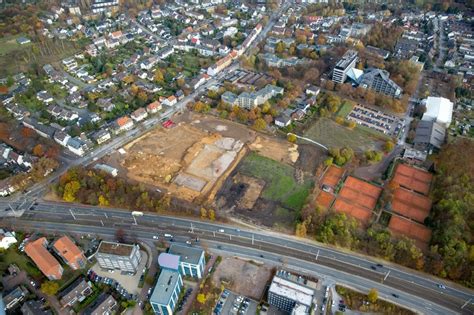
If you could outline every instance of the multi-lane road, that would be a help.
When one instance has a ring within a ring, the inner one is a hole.
[[[134,218],[129,211],[114,209],[42,201],[28,209],[21,218],[5,218],[2,224],[20,228],[36,229],[47,232],[57,231],[74,233],[97,234],[114,234],[118,227],[131,232],[133,236],[142,239],[152,239],[154,235],[161,237],[166,233],[173,234],[176,241],[193,240],[197,237],[211,247],[220,251],[272,261],[276,263],[330,276],[347,285],[362,289],[376,287],[383,297],[425,314],[453,314],[458,313],[473,314],[474,308],[471,302],[474,296],[472,291],[454,284],[442,282],[446,289],[439,288],[440,281],[427,275],[395,265],[384,263],[384,266],[373,269],[379,262],[374,259],[300,239],[268,231],[244,229],[220,224],[187,219],[146,214]],[[0,212],[9,206],[5,203],[0,201]],[[11,205],[14,209],[20,203],[15,203]],[[392,294],[399,295],[397,299]]]

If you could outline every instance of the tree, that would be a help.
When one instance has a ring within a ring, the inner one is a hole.
[[[203,219],[207,218],[208,213],[206,209],[203,207],[201,207],[200,210],[200,215],[201,219]]]
[[[109,202],[104,195],[100,195],[98,199],[100,207],[101,206],[109,206]]]
[[[275,53],[276,53],[280,54],[284,52],[286,48],[286,46],[284,42],[281,41],[279,42],[275,45]]]
[[[201,304],[205,304],[207,300],[207,298],[205,294],[203,293],[199,293],[197,296],[197,301]]]
[[[384,144],[383,148],[384,152],[388,153],[392,151],[393,150],[395,145],[392,141],[388,140],[384,143]]]
[[[373,288],[371,289],[370,289],[367,295],[368,299],[369,302],[373,304],[374,303],[377,301],[378,297],[378,293],[377,289]]]
[[[115,233],[115,240],[120,243],[124,243],[125,241],[125,232],[122,228],[118,228]]]
[[[209,220],[211,221],[215,221],[215,211],[212,209],[211,208],[208,212]]]
[[[59,289],[59,284],[55,281],[46,281],[41,284],[41,289],[40,287],[41,292],[47,295],[53,296],[56,295]]]
[[[302,223],[297,223],[295,231],[295,235],[302,238],[306,237],[307,231],[306,222],[300,222]]]
[[[32,152],[34,155],[40,157],[44,155],[44,150],[42,145],[40,144],[38,144],[33,148]]]
[[[266,128],[267,124],[265,120],[261,118],[259,118],[255,120],[253,127],[254,128],[257,130],[264,130]]]
[[[75,180],[72,181],[67,183],[64,188],[63,200],[67,201],[68,202],[74,202],[76,197],[76,194],[81,187],[81,185],[79,181]]]
[[[289,133],[287,136],[287,140],[290,142],[295,143],[297,140],[297,138],[295,134]]]
[[[164,77],[162,71],[159,69],[157,69],[154,74],[154,79],[155,83],[162,84],[164,81]]]

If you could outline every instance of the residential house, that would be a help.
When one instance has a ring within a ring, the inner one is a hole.
[[[28,242],[25,247],[25,252],[33,261],[36,265],[48,279],[53,280],[57,280],[62,278],[63,269],[59,262],[49,253],[47,249],[48,243],[45,236],[34,241]]]
[[[77,137],[75,137],[69,139],[66,147],[73,153],[79,156],[83,156],[87,149],[88,149],[87,145],[84,141]]]
[[[306,94],[309,95],[318,96],[320,92],[320,88],[317,87],[312,85],[312,86],[307,87],[305,91]]]
[[[71,137],[65,132],[60,130],[56,130],[54,134],[54,140],[59,144],[64,147],[66,147],[68,142]]]
[[[160,59],[165,59],[169,56],[174,53],[174,48],[172,46],[168,46],[159,50],[156,55]]]
[[[117,302],[112,296],[105,293],[101,293],[101,295],[96,299],[94,303],[85,309],[83,314],[86,315],[108,315],[115,314],[116,309],[118,308],[118,304]]]
[[[146,109],[149,114],[153,114],[158,112],[162,107],[160,102],[159,101],[155,101],[147,105]]]
[[[291,117],[284,113],[276,117],[274,122],[275,124],[276,125],[280,127],[286,127],[290,125],[292,120]]]
[[[42,103],[48,104],[54,101],[53,97],[46,91],[44,90],[39,92],[38,92],[36,96],[38,100],[44,102]]]
[[[123,116],[119,118],[114,122],[114,129],[116,134],[121,133],[119,132],[130,130],[132,129],[134,124],[132,119],[130,117],[126,116]]]
[[[24,126],[34,130],[41,136],[43,137],[52,139],[56,130],[56,129],[46,125],[44,125],[40,123],[34,119],[30,118],[25,118],[21,121]]]
[[[21,309],[21,313],[24,315],[51,315],[53,314],[50,309],[46,309],[45,305],[40,301],[36,300],[29,300],[22,305]]]
[[[110,112],[115,108],[115,104],[112,103],[112,99],[110,98],[102,98],[97,100],[96,104],[101,110],[105,111]]]
[[[138,122],[143,120],[148,117],[148,113],[145,108],[138,108],[138,109],[134,111],[131,115],[131,118],[134,120],[132,121]]]
[[[9,310],[13,308],[18,304],[24,300],[29,293],[25,288],[21,286],[18,286],[12,290],[4,295],[3,298],[3,302],[5,310]]]
[[[70,57],[65,59],[64,60],[63,58],[62,63],[67,70],[70,71],[75,70],[78,66],[78,64],[74,57]]]
[[[176,104],[177,102],[177,98],[173,95],[170,96],[163,101],[162,103],[168,106],[172,106]]]
[[[92,139],[99,145],[111,139],[111,135],[109,131],[105,129],[101,129],[92,135]]]
[[[87,263],[86,257],[85,257],[83,252],[68,236],[64,236],[56,240],[53,244],[53,249],[63,260],[70,268],[74,270],[81,269],[85,267]]]
[[[71,307],[75,304],[81,302],[93,292],[90,283],[83,278],[84,277],[79,277],[65,289],[59,293],[59,301],[63,308],[67,307]]]
[[[0,229],[0,248],[5,250],[9,248],[12,245],[18,242],[15,236],[15,232],[9,232],[3,229]]]

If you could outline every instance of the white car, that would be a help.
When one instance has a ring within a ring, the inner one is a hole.
[[[218,232],[223,233],[226,231],[223,229],[219,229]]]
[[[155,235],[154,234],[153,239],[158,240],[159,238],[159,237]]]

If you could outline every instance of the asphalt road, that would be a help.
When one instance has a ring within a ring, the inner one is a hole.
[[[384,263],[385,267],[370,268],[380,262],[375,259],[336,249],[273,232],[257,231],[200,221],[147,214],[135,218],[136,223],[130,212],[117,209],[109,209],[78,205],[49,202],[41,202],[31,210],[27,210],[20,219],[4,219],[4,225],[13,224],[17,227],[24,226],[41,230],[58,231],[69,231],[73,233],[84,233],[99,234],[106,230],[113,234],[118,227],[130,232],[134,237],[151,239],[155,234],[161,237],[166,233],[173,234],[176,241],[185,241],[198,237],[202,240],[207,240],[220,246],[219,250],[235,253],[233,246],[239,246],[242,254],[259,256],[281,263],[294,262],[294,267],[307,268],[307,264],[328,268],[337,274],[342,272],[344,276],[340,281],[356,281],[350,277],[357,277],[358,284],[370,288],[377,284],[387,297],[393,301],[415,307],[417,311],[431,314],[474,313],[474,306],[470,302],[461,309],[462,304],[474,297],[473,291],[451,283],[439,281],[428,275],[395,265]],[[8,207],[4,202],[0,202],[0,211]],[[437,288],[437,283],[443,283],[447,289]],[[400,298],[393,298],[392,293],[398,294]]]

